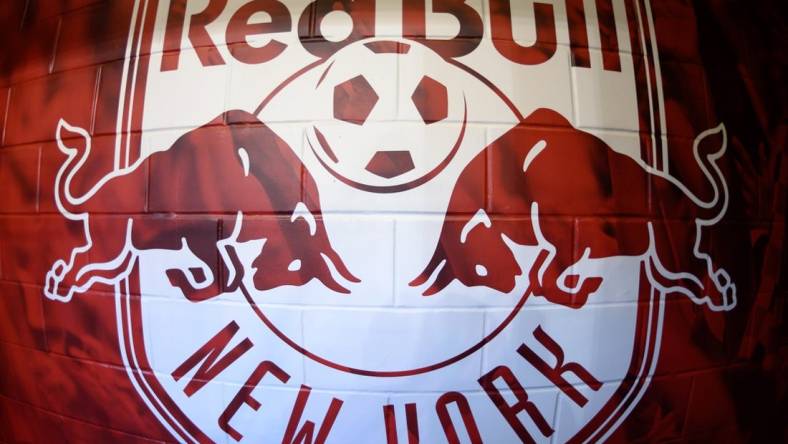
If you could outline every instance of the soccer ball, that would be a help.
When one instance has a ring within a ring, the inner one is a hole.
[[[405,39],[370,39],[348,45],[323,63],[316,74],[315,102],[331,105],[330,118],[317,121],[307,130],[307,143],[322,165],[338,179],[353,187],[369,192],[388,193],[412,189],[434,178],[449,164],[461,145],[467,121],[467,111],[462,88],[456,85],[456,74],[444,59],[424,45]]]

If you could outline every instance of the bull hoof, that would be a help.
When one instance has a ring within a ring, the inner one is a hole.
[[[719,269],[714,275],[718,288],[724,289],[731,285],[732,281],[729,274],[723,269]]]
[[[172,285],[181,290],[184,295],[189,301],[196,302],[200,302],[217,296],[221,293],[210,284],[203,288],[196,288],[190,284],[183,270],[177,269],[171,269],[166,271],[168,279]],[[204,278],[201,283],[208,283]]]
[[[63,302],[68,302],[71,298],[71,292],[62,295],[59,291],[60,284],[62,283],[62,277],[58,277],[57,274],[52,271],[49,271],[46,276],[44,290],[43,292],[45,297],[51,300]]]
[[[726,285],[714,289],[719,291],[719,294],[714,297],[708,296],[706,299],[706,303],[712,311],[729,311],[736,307],[737,303],[737,292],[736,285],[728,280]]]
[[[580,308],[584,306],[591,295],[597,291],[603,282],[603,278],[599,277],[589,277],[584,280],[576,294],[572,308]]]
[[[66,272],[66,268],[65,264],[59,261],[53,265],[51,272],[58,280],[62,280]]]
[[[736,307],[737,303],[737,292],[736,285],[731,282],[723,292],[725,304],[725,311],[729,311]]]
[[[559,288],[557,283],[546,286],[539,285],[538,283],[531,288],[535,295],[542,296],[550,302],[570,308],[575,309],[581,308],[586,304],[589,297],[597,291],[603,282],[603,278],[599,277],[590,277],[585,279],[576,291],[565,291]]]

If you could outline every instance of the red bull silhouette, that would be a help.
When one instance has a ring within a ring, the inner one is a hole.
[[[88,133],[61,120],[57,130],[58,147],[69,156],[56,175],[55,201],[65,217],[84,223],[86,244],[73,249],[70,259],[57,261],[47,275],[45,293],[49,298],[66,301],[98,282],[111,283],[131,270],[139,251],[149,249],[190,250],[203,265],[185,270],[174,268],[166,270],[169,281],[193,301],[205,300],[226,291],[233,291],[241,284],[243,270],[232,243],[264,239],[264,245],[252,264],[254,286],[261,291],[284,285],[302,285],[316,278],[335,292],[348,293],[348,289],[333,276],[332,271],[348,282],[358,282],[331,246],[322,219],[317,188],[312,177],[286,143],[253,115],[240,111],[228,111],[205,125],[182,136],[167,150],[155,152],[126,169],[110,173],[79,197],[72,194],[71,183],[89,159],[91,141]],[[123,201],[146,201],[148,211],[121,217],[90,215],[87,206],[117,210]],[[171,211],[218,215],[213,218],[171,216]],[[225,126],[226,121],[241,121],[253,123],[240,127]],[[100,244],[93,244],[93,236],[102,240]]]
[[[711,189],[690,190],[675,178],[630,157],[612,150],[599,138],[571,127],[570,123],[556,112],[540,108],[477,155],[461,174],[453,192],[437,246],[423,272],[410,283],[413,287],[429,284],[422,293],[426,296],[436,294],[456,279],[467,286],[484,286],[510,293],[522,271],[511,249],[513,244],[537,246],[541,249],[530,273],[532,291],[554,303],[575,308],[582,307],[603,282],[599,276],[577,276],[572,267],[580,260],[619,256],[643,256],[655,284],[669,292],[679,292],[716,310],[731,309],[736,303],[736,287],[725,270],[716,266],[708,255],[703,252],[702,228],[719,222],[727,209],[728,193],[724,178],[716,162],[725,153],[727,138],[724,126],[703,132],[695,141],[694,152],[700,171]],[[471,190],[478,183],[473,172],[481,169],[487,161],[492,188],[489,202],[481,202]],[[475,214],[458,216],[463,208],[478,208]]]

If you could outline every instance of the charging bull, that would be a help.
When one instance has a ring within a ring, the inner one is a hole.
[[[182,136],[168,150],[156,152],[125,169],[111,173],[82,195],[74,196],[71,185],[89,157],[91,141],[86,132],[61,120],[57,130],[58,147],[68,156],[55,178],[55,201],[66,218],[83,222],[87,244],[73,249],[69,259],[57,261],[46,276],[45,293],[49,298],[68,301],[74,293],[83,292],[97,282],[110,283],[128,273],[141,249],[190,250],[202,264],[187,270],[173,268],[166,271],[169,281],[193,301],[205,300],[225,291],[235,291],[243,277],[243,269],[232,243],[265,240],[262,249],[253,262],[255,288],[265,290],[284,285],[302,285],[315,278],[335,291],[349,293],[333,276],[330,265],[347,282],[358,282],[331,246],[321,215],[318,192],[314,180],[287,144],[253,115],[240,111],[229,111],[205,125]],[[126,202],[140,198],[147,202],[148,213],[118,216]],[[255,122],[250,125],[231,127],[223,123],[230,121]],[[103,208],[107,214],[89,214],[92,208]],[[196,213],[203,216],[171,215],[175,212]]]
[[[694,151],[700,175],[707,183],[690,190],[675,178],[628,156],[611,150],[601,139],[571,127],[568,121],[555,112],[542,109],[536,111],[476,156],[460,176],[453,192],[436,249],[422,273],[409,284],[418,287],[430,283],[422,293],[426,296],[437,293],[455,279],[467,286],[485,286],[507,293],[513,290],[516,277],[523,273],[511,249],[515,244],[540,247],[536,262],[528,272],[531,290],[552,302],[575,308],[580,308],[601,285],[603,278],[596,276],[578,276],[572,269],[579,260],[620,256],[637,256],[646,261],[653,281],[667,291],[684,293],[698,303],[705,303],[715,310],[730,309],[735,304],[736,288],[725,270],[716,268],[709,256],[702,252],[702,228],[717,223],[726,211],[728,199],[726,182],[716,162],[725,152],[727,141],[724,126],[704,132],[695,140]],[[487,164],[491,186],[489,202],[478,201],[478,171]],[[475,213],[467,212],[467,208],[478,209]],[[468,215],[456,217],[464,210]]]

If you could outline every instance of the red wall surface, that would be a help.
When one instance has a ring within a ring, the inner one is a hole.
[[[684,184],[705,186],[692,153],[692,142],[701,132],[725,122],[728,149],[719,164],[727,180],[729,203],[724,219],[704,231],[705,250],[728,271],[737,291],[737,305],[729,311],[714,311],[679,294],[666,295],[659,361],[643,397],[610,437],[609,442],[780,442],[788,440],[788,281],[785,228],[788,211],[788,100],[785,82],[785,17],[779,1],[706,1],[664,0],[651,2],[656,41],[658,45],[670,153],[668,170]],[[0,442],[171,442],[185,438],[173,435],[150,411],[131,381],[119,345],[115,289],[99,281],[66,303],[44,296],[47,274],[58,259],[68,258],[73,248],[86,243],[82,221],[67,219],[57,207],[54,191],[55,177],[66,159],[55,138],[60,119],[85,130],[93,143],[88,167],[72,186],[84,191],[113,169],[117,113],[133,2],[90,0],[10,0],[0,6],[0,296]],[[134,204],[134,196],[167,193],[162,189],[128,191],[121,188],[116,202],[87,203],[92,220],[155,215],[150,207]],[[359,426],[358,442],[385,442],[383,400],[379,407],[380,431],[371,433]],[[179,220],[207,216],[167,206],[157,211]],[[110,245],[112,235],[94,229],[93,240],[96,245]],[[269,403],[287,418],[291,413],[291,401]],[[227,129],[248,124],[225,120],[213,125]],[[484,437],[485,442],[507,442],[513,435],[506,435]],[[667,256],[690,255],[675,244]],[[200,103],[202,91],[193,91],[193,102]],[[678,215],[679,221],[692,226],[692,218]],[[277,442],[282,435],[283,429],[270,431]],[[133,127],[128,138],[141,137]],[[330,278],[312,273],[324,283]],[[391,386],[389,396],[402,390]],[[434,413],[432,403],[422,410]],[[481,429],[486,419],[476,417]],[[205,188],[194,185],[196,195]],[[396,418],[404,422],[404,410]]]

